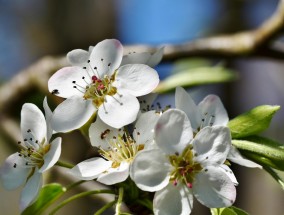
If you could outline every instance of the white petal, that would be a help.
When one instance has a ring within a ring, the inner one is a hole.
[[[132,163],[130,169],[130,176],[131,178],[141,190],[153,192],[161,189],[165,187],[169,183],[171,167],[169,161],[166,156],[161,150],[157,149],[151,150],[144,150],[138,153]]]
[[[112,127],[116,128],[120,128],[135,121],[136,118],[139,110],[139,103],[136,97],[135,97],[131,95],[122,93],[122,97],[120,97],[117,93],[113,96],[106,96],[106,102],[99,107],[98,114],[102,121]]]
[[[168,186],[161,190],[156,192],[154,198],[153,202],[153,206],[154,214],[157,215],[188,215],[191,213],[193,206],[193,196],[191,190],[186,187],[182,183],[176,186],[170,183]]]
[[[91,117],[95,112],[96,110],[95,106],[93,105],[91,100],[84,100],[80,98],[76,97],[72,98],[72,97],[67,99],[57,106],[55,110],[52,118],[51,123],[53,130],[57,131],[58,132],[68,132],[75,129],[79,128],[85,124]]]
[[[139,116],[135,125],[135,129],[136,128],[133,133],[133,136],[136,141],[137,144],[143,144],[147,145],[147,144],[152,142],[154,137],[154,128],[157,122],[160,117],[160,115],[155,112],[157,111],[148,111],[150,112],[143,113]]]
[[[193,186],[192,188],[194,196],[204,205],[210,208],[218,208],[227,207],[231,206],[234,202],[236,197],[236,191],[235,187],[233,183],[230,179],[223,171],[215,167],[209,166],[206,167],[207,171],[203,171],[199,173],[195,176],[195,180],[193,182]]]
[[[151,110],[154,100],[157,98],[158,94],[156,93],[152,93],[148,94],[144,96],[138,97],[138,98],[140,105],[140,109],[143,113],[144,112]]]
[[[132,64],[145,64],[151,67],[153,67],[160,63],[161,59],[162,60],[164,48],[163,46],[162,48],[160,48],[154,53],[146,52],[138,53],[134,52],[124,56],[123,57],[121,65]]]
[[[181,87],[176,87],[175,98],[175,102],[176,108],[185,112],[189,119],[192,127],[196,132],[199,127],[200,127],[201,123],[201,114],[197,106],[189,94]]]
[[[166,153],[172,155],[172,154],[181,153],[184,149],[190,142],[193,137],[193,135],[190,123],[185,113],[182,111],[176,109],[174,110],[169,110],[163,113],[156,125],[155,130],[155,138],[156,142],[160,149],[161,149]]]
[[[219,97],[215,95],[209,95],[203,99],[199,104],[198,106],[205,119],[205,124],[209,126],[216,125],[221,125],[226,126],[229,120],[227,112],[224,107]],[[210,117],[212,117],[213,115],[213,118],[211,122],[210,121]],[[214,124],[209,124],[212,123]]]
[[[156,52],[152,54],[149,60],[146,64],[151,67],[154,67],[160,63],[162,59],[164,51],[164,47],[160,47],[162,48],[159,48]]]
[[[26,168],[25,163],[27,162],[21,157],[19,157],[19,153],[14,153],[7,158],[1,168],[0,172],[0,176],[2,184],[5,189],[10,190],[15,189],[25,183],[31,171],[31,169],[30,168]]]
[[[232,146],[231,147],[229,153],[227,157],[227,159],[235,163],[246,167],[253,168],[262,168],[262,166],[254,162],[243,157],[237,149],[236,147]]]
[[[68,172],[79,179],[84,180],[92,180],[98,177],[99,175],[100,174],[110,168],[112,164],[112,161],[107,161],[102,158],[96,157],[81,162],[74,167],[69,171]]]
[[[48,88],[51,93],[64,98],[68,98],[72,96],[77,96],[83,98],[84,93],[83,95],[82,90],[83,92],[86,86],[87,86],[86,81],[89,83],[91,79],[87,71],[82,68],[75,66],[71,67],[65,67],[59,70],[54,74],[51,77],[48,81]],[[85,77],[85,81],[84,81],[83,77]],[[74,88],[75,85],[78,88]],[[77,83],[72,83],[75,81]]]
[[[50,148],[48,152],[44,155],[44,164],[39,170],[40,174],[41,173],[45,171],[55,165],[56,162],[58,161],[61,154],[61,141],[62,143],[61,137],[57,137],[57,138],[53,140],[50,144]]]
[[[47,101],[47,97],[45,97],[44,100],[43,105],[45,113],[46,122],[47,132],[46,137],[47,135],[47,141],[48,143],[53,133],[53,130],[51,126],[51,122],[52,114],[53,114],[51,110],[48,105]]]
[[[223,164],[222,164],[219,169],[223,171],[230,179],[234,184],[236,186],[239,184],[233,172],[232,171],[227,165]]]
[[[35,105],[30,103],[25,103],[22,108],[21,113],[21,130],[23,138],[29,139],[28,140],[33,137],[33,142],[37,139],[40,143],[45,137],[46,139],[46,131],[47,131],[45,118],[43,114],[39,108]],[[32,130],[29,133],[28,130]]]
[[[111,127],[106,124],[98,117],[94,123],[92,123],[89,129],[89,135],[92,146],[98,147],[102,147],[103,149],[107,149],[109,146],[109,140],[113,138],[114,136],[117,137],[118,135],[123,133],[123,130],[119,130],[115,128]]]
[[[110,168],[106,171],[99,175],[99,176],[97,179],[98,182],[108,185],[111,185],[125,181],[128,178],[129,174],[129,163],[125,162],[122,162],[119,167],[115,168]]]
[[[142,96],[148,94],[154,90],[157,86],[159,82],[159,77],[157,72],[149,66],[141,64],[129,64],[124,66],[123,66],[118,69],[115,80],[113,83],[114,87],[115,86],[119,89],[123,90],[128,93],[137,97],[138,96]]]
[[[118,69],[119,66],[122,60],[123,54],[123,48],[121,44],[118,40],[112,39],[106,39],[99,43],[94,47],[90,56],[90,64],[92,65],[92,69],[96,67],[100,77],[104,77],[104,75],[112,75],[116,69]]]
[[[27,207],[33,203],[36,199],[42,186],[42,174],[35,171],[33,175],[31,177],[27,182],[25,186],[22,191],[20,199],[20,210],[21,212]]]
[[[196,154],[195,159],[198,163],[202,164],[202,166],[211,164],[209,165],[223,164],[225,161],[229,152],[231,145],[231,140],[230,131],[227,127],[221,126],[214,126],[212,127],[206,127],[201,130],[195,137],[193,141],[193,148]]]
[[[83,64],[86,64],[89,58],[90,53],[87,51],[80,49],[77,49],[73,50],[67,53],[67,59],[71,65],[75,66],[77,65],[79,66]]]
[[[133,52],[135,53],[130,53],[126,55],[123,56],[122,61],[120,66],[122,66],[128,64],[147,64],[147,63],[149,60],[151,56],[151,53],[149,52],[145,52],[139,53]]]

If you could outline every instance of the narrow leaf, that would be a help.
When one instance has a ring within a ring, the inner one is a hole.
[[[230,206],[232,207],[224,208],[215,208],[211,209],[211,215],[249,215],[249,214],[241,209],[237,208],[238,207]]]
[[[174,62],[173,68],[171,72],[173,74],[186,70],[190,72],[190,71],[194,71],[193,68],[206,67],[212,66],[212,62],[206,59],[202,58],[188,58],[184,59],[178,60]]]
[[[34,214],[39,215],[50,205],[63,194],[66,190],[67,189],[63,187],[59,184],[55,183],[51,184],[49,184],[43,187],[40,192],[38,199],[30,206],[23,211],[22,215],[29,215]]]
[[[239,149],[242,154],[252,160],[262,165],[266,165],[273,168],[284,171],[284,150],[283,145],[267,138],[257,136],[254,136],[246,138],[246,140],[232,140],[232,144]]]
[[[281,187],[283,190],[284,188],[284,180],[278,175],[276,171],[271,168],[271,167],[264,165],[263,168],[274,178]]]
[[[161,93],[165,93],[171,91],[173,91],[177,86],[188,87],[205,84],[219,83],[231,81],[236,79],[237,77],[236,73],[228,69],[219,66],[215,67],[204,67],[196,68],[185,70],[176,74],[174,74],[170,76],[163,81],[162,80],[156,89],[155,92]]]
[[[280,108],[280,106],[279,106],[262,105],[255,108],[229,121],[228,125],[229,129],[230,127],[232,138],[240,138],[249,136],[257,134],[263,131],[267,128],[269,127],[271,120],[274,115]]]

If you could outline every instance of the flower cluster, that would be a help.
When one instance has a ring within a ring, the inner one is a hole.
[[[197,105],[183,88],[177,86],[175,98],[175,109],[168,107],[155,109],[152,103],[157,95],[151,93],[159,83],[159,77],[153,67],[161,61],[163,52],[163,47],[155,53],[133,53],[123,56],[123,48],[120,42],[114,39],[109,39],[99,43],[94,47],[90,47],[88,51],[77,49],[68,53],[67,58],[71,66],[60,69],[48,80],[48,88],[51,93],[66,99],[52,112],[44,99],[45,118],[39,109],[34,104],[24,104],[21,113],[21,128],[23,140],[19,141],[20,151],[8,157],[1,169],[1,179],[5,188],[14,189],[24,184],[20,202],[21,212],[35,201],[42,186],[42,173],[53,166],[58,161],[61,150],[61,137],[51,138],[54,133],[71,131],[83,127],[87,127],[91,145],[97,149],[100,156],[83,161],[66,171],[80,180],[96,180],[102,184],[117,186],[127,180],[132,180],[142,192],[155,192],[153,200],[153,212],[157,215],[190,214],[193,206],[193,195],[201,203],[210,208],[230,207],[235,202],[237,180],[228,165],[228,160],[249,167],[260,167],[259,165],[243,157],[231,143],[231,135],[228,126],[228,115],[218,96],[212,95],[207,96]]]

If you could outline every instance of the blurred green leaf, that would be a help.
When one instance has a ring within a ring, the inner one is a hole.
[[[232,207],[224,208],[215,208],[211,209],[211,214],[214,215],[249,215],[249,214],[241,209],[237,208],[238,207],[230,206]]]
[[[184,70],[178,73],[172,75],[160,82],[160,83],[156,89],[155,92],[161,93],[165,93],[171,91],[172,91],[178,86],[184,87],[188,87],[205,84],[219,83],[231,81],[236,79],[237,78],[237,74],[231,70],[218,66],[214,67],[202,67]]]
[[[212,66],[212,62],[206,59],[202,58],[185,58],[187,59],[183,59],[175,61],[173,68],[171,72],[173,74],[186,70],[190,71],[194,71],[193,68],[204,67],[208,67]]]
[[[34,203],[23,211],[22,215],[39,215],[50,205],[63,194],[65,193],[66,189],[65,187],[62,187],[62,185],[55,183],[51,184],[49,184],[44,186],[41,190],[38,198]]]
[[[278,143],[277,142],[267,138],[257,136],[253,136],[251,137],[247,137],[246,140],[232,140],[232,144],[239,149],[242,154],[248,158],[262,165],[268,166],[276,169],[284,171],[284,148],[282,144]]]
[[[274,115],[280,108],[280,106],[279,106],[262,105],[254,108],[251,110],[229,121],[228,126],[230,128],[231,132],[232,138],[240,138],[249,136],[260,133],[264,130],[269,127],[271,120]]]

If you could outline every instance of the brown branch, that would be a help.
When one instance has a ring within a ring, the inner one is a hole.
[[[264,57],[268,57],[284,59],[284,53],[269,46],[269,42],[277,36],[284,28],[284,0],[280,0],[277,8],[274,14],[267,20],[258,28],[253,30],[241,32],[235,34],[218,36],[200,39],[194,41],[179,45],[173,45],[169,44],[165,45],[164,56],[163,60],[175,60],[182,57],[196,56],[207,57],[238,57],[243,56]],[[133,50],[137,52],[144,51],[155,51],[155,48],[150,46],[143,46],[132,46],[126,47],[126,52]]]

